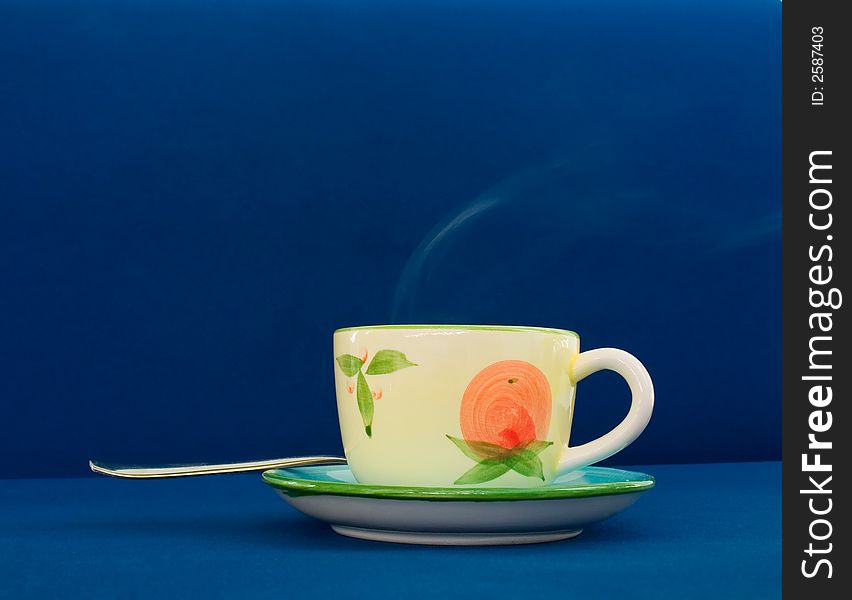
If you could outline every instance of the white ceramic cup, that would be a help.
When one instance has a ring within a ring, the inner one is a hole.
[[[455,325],[386,325],[338,329],[333,335],[335,381],[340,427],[345,454],[354,476],[360,483],[413,486],[531,487],[551,481],[556,475],[605,459],[626,447],[642,433],[652,415],[654,392],[649,373],[635,357],[619,349],[607,348],[579,352],[579,336],[572,331],[531,327]],[[611,431],[590,442],[571,448],[569,440],[577,381],[604,368],[617,372],[627,381],[633,397],[628,415]]]

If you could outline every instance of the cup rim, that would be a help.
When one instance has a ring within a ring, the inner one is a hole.
[[[335,330],[334,333],[363,330],[392,329],[448,329],[471,330],[501,331],[516,332],[533,332],[554,334],[561,335],[571,335],[579,339],[579,334],[571,330],[532,326],[508,325],[487,325],[465,324],[387,324],[383,325],[370,325],[343,327]]]

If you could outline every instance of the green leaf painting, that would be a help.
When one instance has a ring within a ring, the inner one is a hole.
[[[545,441],[533,441],[523,447],[530,451],[536,454],[536,455],[540,453],[545,449],[553,444],[553,442]]]
[[[357,401],[359,410],[365,427],[365,431],[368,437],[372,437],[372,423],[374,411],[374,403],[372,393],[364,376],[359,370],[357,380]]]
[[[360,358],[350,354],[345,354],[336,358],[336,360],[344,374],[348,377],[352,377],[359,372],[364,363]]]
[[[371,375],[379,375],[392,373],[401,369],[417,365],[409,361],[404,353],[394,350],[380,350],[375,355],[367,369],[366,374]]]
[[[510,451],[498,445],[486,442],[472,441],[468,441],[448,435],[446,437],[456,445],[465,455],[474,460],[478,461],[484,458],[502,458]]]
[[[347,386],[348,392],[355,394],[359,411],[362,418],[366,435],[372,437],[372,428],[374,412],[374,401],[382,397],[381,387],[372,391],[363,369],[369,352],[365,351],[363,358],[350,354],[343,354],[334,358],[345,377],[357,376],[354,387],[351,383]],[[409,367],[418,365],[408,360],[405,354],[396,350],[379,350],[375,355],[366,370],[366,375],[385,375]]]
[[[537,478],[544,481],[544,477],[542,463],[539,457],[533,452],[527,449],[522,448],[517,453],[513,454],[507,458],[507,462],[510,468],[524,476]]]
[[[506,463],[497,459],[487,459],[478,463],[454,482],[456,485],[475,484],[486,482],[496,478],[507,472],[510,468]]]
[[[482,456],[477,453],[463,440],[452,436],[448,434],[445,436],[452,442],[468,457],[478,462],[482,459]]]
[[[548,447],[552,445],[552,442],[535,440],[524,445],[513,448],[504,448],[498,445],[484,442],[465,440],[448,435],[446,437],[458,447],[468,458],[477,461],[476,465],[463,474],[453,483],[457,485],[477,484],[492,480],[510,471],[514,471],[524,476],[544,480],[543,466],[539,454]]]

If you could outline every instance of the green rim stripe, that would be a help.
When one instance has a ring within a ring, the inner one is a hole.
[[[289,496],[324,495],[350,496],[406,500],[451,501],[545,500],[567,498],[578,498],[633,493],[645,491],[654,487],[655,481],[651,475],[637,473],[630,473],[642,478],[634,481],[624,481],[561,487],[554,485],[531,488],[442,488],[387,486],[359,484],[341,482],[300,479],[281,475],[274,469],[261,474],[266,483]]]
[[[349,331],[381,329],[451,329],[474,330],[500,331],[521,332],[535,332],[565,335],[572,335],[579,338],[579,334],[573,331],[561,329],[529,326],[474,325],[452,324],[396,324],[392,325],[377,325],[357,326],[341,328],[334,331],[334,333]]]

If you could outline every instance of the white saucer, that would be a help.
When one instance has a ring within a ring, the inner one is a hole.
[[[346,465],[324,465],[264,471],[263,480],[277,490],[282,498],[302,513],[328,523],[338,534],[361,539],[411,544],[468,545],[524,544],[568,539],[578,535],[584,527],[612,516],[632,505],[641,494],[654,486],[654,477],[645,474],[602,467],[589,467],[563,475],[548,485],[532,488],[439,488],[366,485],[357,483]]]

